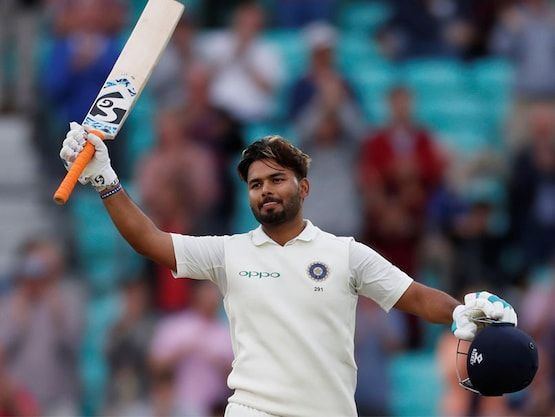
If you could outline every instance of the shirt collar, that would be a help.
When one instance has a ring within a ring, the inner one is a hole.
[[[290,244],[298,240],[304,241],[308,242],[314,239],[319,229],[313,225],[308,219],[304,219],[305,227],[300,234],[289,241],[288,244]],[[252,241],[255,246],[260,246],[265,243],[269,243],[278,244],[270,238],[262,229],[262,226],[260,226],[250,232]]]

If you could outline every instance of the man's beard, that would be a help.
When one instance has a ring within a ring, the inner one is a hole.
[[[285,202],[283,200],[279,201],[282,205],[281,210],[277,209],[270,210],[263,214],[261,208],[255,209],[251,204],[251,211],[259,223],[263,225],[281,225],[293,219],[299,212],[302,205],[302,198],[297,194],[289,200]],[[271,199],[268,201],[278,201],[277,199]]]

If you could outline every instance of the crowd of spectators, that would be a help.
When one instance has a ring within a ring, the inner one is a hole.
[[[258,138],[249,135],[283,133],[312,157],[311,194],[305,204],[305,215],[316,225],[337,235],[350,235],[371,246],[416,279],[456,295],[483,288],[500,294],[515,306],[521,324],[539,343],[541,369],[532,387],[519,395],[483,401],[455,386],[455,339],[447,330],[440,335],[413,317],[394,312],[386,315],[370,301],[360,300],[356,341],[359,382],[357,401],[361,415],[390,415],[394,412],[388,363],[399,352],[430,350],[435,356],[444,395],[437,405],[438,415],[555,415],[555,316],[550,308],[555,300],[555,3],[547,0],[302,0],[230,1],[186,0],[187,8],[136,109],[117,141],[108,144],[114,167],[148,215],[164,230],[195,235],[242,233],[250,213],[233,167],[245,145]],[[27,241],[14,256],[14,267],[0,289],[0,415],[77,415],[196,416],[221,415],[228,394],[225,382],[233,354],[220,298],[212,284],[174,279],[170,271],[141,259],[138,274],[112,277],[113,284],[99,290],[89,278],[86,266],[71,246],[84,237],[70,228],[63,244],[51,237]],[[146,0],[1,0],[0,5],[0,112],[20,114],[36,127],[35,143],[45,172],[53,181],[65,174],[57,152],[70,121],[82,121]],[[439,86],[439,91],[423,91],[410,70],[421,63],[467,71],[486,62],[500,69],[486,81],[485,105],[481,109],[488,145],[469,149],[463,134],[483,127],[466,121],[459,99],[479,92],[472,90],[449,90],[440,75],[424,74],[425,82]],[[436,124],[422,116],[430,105],[459,121],[446,138],[442,129],[445,119]],[[100,358],[94,367],[83,363],[92,357]],[[514,76],[503,85],[507,67]]]

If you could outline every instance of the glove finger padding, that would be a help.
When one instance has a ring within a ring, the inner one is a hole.
[[[504,317],[504,312],[505,308],[503,304],[499,301],[497,301],[491,304],[491,308],[489,312],[490,313],[486,315],[493,320],[502,320]]]
[[[79,178],[79,183],[84,184],[90,183],[99,191],[100,191],[111,185],[117,184],[118,179],[110,164],[110,160],[107,147],[103,141],[97,136],[88,132],[84,127],[75,122],[70,122],[70,130],[67,134],[60,152],[60,156],[68,171],[79,154],[83,149],[87,140],[95,147],[95,152],[94,156],[85,168]]]
[[[503,315],[501,319],[501,321],[512,323],[516,326],[517,326],[518,322],[517,315],[515,311],[512,307],[509,306],[504,308]]]
[[[475,320],[485,318],[512,323],[516,326],[517,322],[517,316],[512,306],[502,299],[486,291],[467,294],[464,298],[465,304],[457,306],[453,312],[453,320],[452,330],[457,338],[470,341],[474,338],[478,329],[486,325]]]
[[[60,157],[69,163],[73,163],[78,154],[83,150],[83,146],[79,144],[75,139],[71,137],[67,137],[62,144],[62,148],[60,152]]]
[[[454,309],[453,316],[454,321],[452,325],[452,330],[455,336],[460,339],[469,341],[473,340],[476,334],[478,328],[477,324],[470,320],[471,315],[475,308],[464,305],[459,305]]]

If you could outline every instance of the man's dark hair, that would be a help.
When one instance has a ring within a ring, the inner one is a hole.
[[[242,156],[237,168],[241,179],[246,182],[250,165],[255,161],[268,159],[274,161],[281,166],[292,170],[298,179],[306,178],[310,162],[310,157],[285,139],[278,135],[271,135],[258,140],[250,145],[243,151]]]

